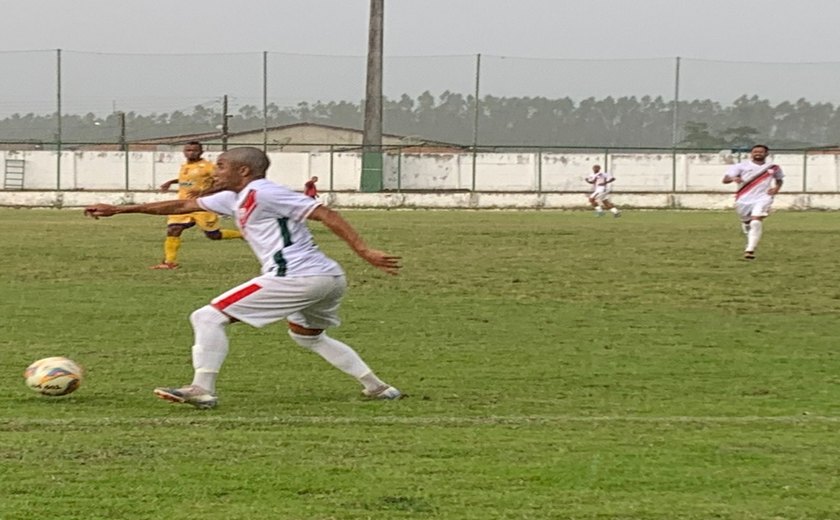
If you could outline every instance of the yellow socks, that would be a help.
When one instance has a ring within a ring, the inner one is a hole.
[[[222,239],[241,239],[242,235],[239,231],[235,230],[227,229],[222,229],[221,231]]]
[[[165,256],[164,262],[169,263],[176,263],[178,249],[180,248],[181,242],[181,237],[167,236],[165,240],[164,248]]]

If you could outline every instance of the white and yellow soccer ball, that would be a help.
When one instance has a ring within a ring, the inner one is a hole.
[[[83,379],[83,370],[76,362],[64,357],[48,357],[34,362],[24,371],[25,384],[34,391],[47,396],[61,396],[69,394],[78,389]]]

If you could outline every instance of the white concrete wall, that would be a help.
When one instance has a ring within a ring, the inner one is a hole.
[[[584,193],[590,188],[583,180],[595,163],[603,165],[618,178],[613,188],[617,197],[629,197],[633,194],[652,193],[692,193],[699,192],[732,193],[733,187],[720,184],[720,179],[728,166],[742,157],[728,153],[712,154],[677,154],[675,163],[671,153],[493,153],[477,154],[475,188],[487,200],[491,193],[523,192]],[[87,152],[62,152],[60,186],[62,190],[87,190],[152,191],[163,182],[176,176],[183,159],[180,152],[129,152],[128,157],[128,176],[126,176],[126,155],[121,152]],[[473,186],[471,153],[453,154],[424,154],[386,155],[384,161],[384,187],[389,190],[471,190]],[[269,178],[298,190],[313,175],[319,176],[320,191],[354,191],[358,189],[361,170],[361,155],[357,153],[290,153],[274,152],[269,154],[272,162]],[[783,167],[786,175],[785,192],[840,193],[840,155],[828,154],[780,154],[771,158]],[[0,152],[0,159],[21,159],[25,161],[25,190],[55,190],[57,185],[57,157],[55,152],[43,151],[7,152]],[[206,157],[214,161],[219,152],[207,152]],[[551,204],[552,197],[541,198]]]
[[[330,192],[321,197],[324,203],[335,208],[438,209],[589,209],[585,193],[555,193],[465,192],[385,193]],[[120,192],[114,191],[0,191],[0,207],[32,207],[77,208],[96,203],[127,204],[139,203],[170,199],[172,195],[149,191]],[[728,194],[702,193],[638,193],[617,194],[613,199],[621,208],[724,210],[733,208],[733,197]],[[774,209],[789,210],[840,210],[840,194],[808,194],[782,193],[776,197]]]

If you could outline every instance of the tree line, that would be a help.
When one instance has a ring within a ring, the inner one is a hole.
[[[659,96],[589,98],[576,101],[569,98],[553,99],[542,97],[497,97],[488,95],[480,99],[478,120],[478,143],[484,146],[500,145],[556,147],[566,146],[667,148],[673,145],[674,103]],[[812,103],[804,99],[774,103],[756,96],[743,95],[727,105],[711,100],[680,101],[677,108],[677,146],[688,148],[714,148],[743,147],[759,140],[777,148],[796,148],[840,144],[840,107],[829,103]],[[476,119],[473,96],[447,91],[435,96],[427,91],[414,98],[404,94],[398,99],[385,99],[383,105],[383,126],[386,133],[419,137],[430,140],[467,145],[472,144]],[[125,114],[125,136],[128,141],[219,131],[223,116],[218,109],[197,105],[191,111],[143,114],[129,112]],[[364,104],[345,101],[303,102],[291,107],[281,107],[271,102],[267,108],[267,123],[269,127],[302,122],[318,123],[358,129],[362,127]],[[62,142],[115,143],[119,140],[120,124],[117,113],[101,118],[91,114],[66,114],[62,118]],[[0,120],[0,141],[54,142],[57,136],[55,115],[15,114]],[[263,129],[262,106],[244,105],[227,117],[230,133]]]

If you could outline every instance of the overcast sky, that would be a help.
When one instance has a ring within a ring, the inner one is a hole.
[[[778,98],[840,101],[840,45],[836,31],[840,13],[839,0],[385,0],[386,94],[448,89],[472,93],[475,53],[483,54],[482,92],[502,95],[593,96],[649,93],[673,97],[674,57],[683,56],[682,98],[727,96],[747,92]],[[228,91],[241,104],[256,102],[261,93],[261,53],[355,56],[359,59],[302,58],[299,64],[277,56],[271,66],[273,98],[289,102],[308,93],[312,99],[358,99],[363,91],[369,0],[0,0],[4,22],[0,37],[0,66],[8,79],[11,67],[30,79],[0,88],[0,98],[11,99],[2,110],[28,102],[23,99],[53,85],[54,60],[51,53],[20,54],[11,51],[63,49],[67,54],[63,64],[68,100],[85,109],[84,93],[97,108],[109,94],[113,107],[132,99],[142,108],[140,89],[150,98],[170,95],[184,105]],[[153,92],[193,61],[209,76],[186,97],[172,81],[166,92]],[[86,53],[137,54],[250,53],[254,56],[214,58],[145,58],[93,57]],[[229,71],[242,76],[249,85],[238,92],[219,77]],[[790,65],[759,67],[737,63],[710,65],[703,60],[782,63]],[[142,76],[155,79],[148,86],[131,71],[147,70]],[[761,90],[770,83],[785,84],[785,91]],[[403,59],[408,56],[453,56],[449,58]],[[733,92],[716,89],[735,82]],[[285,90],[279,90],[281,68]]]
[[[484,54],[548,58],[648,58],[677,56],[744,61],[839,61],[836,30],[840,12],[840,2],[831,0],[386,0],[386,53],[393,55]],[[2,50],[63,49],[84,51],[148,53],[269,51],[311,54],[365,54],[368,0],[127,0],[2,0],[4,25],[0,35]]]

